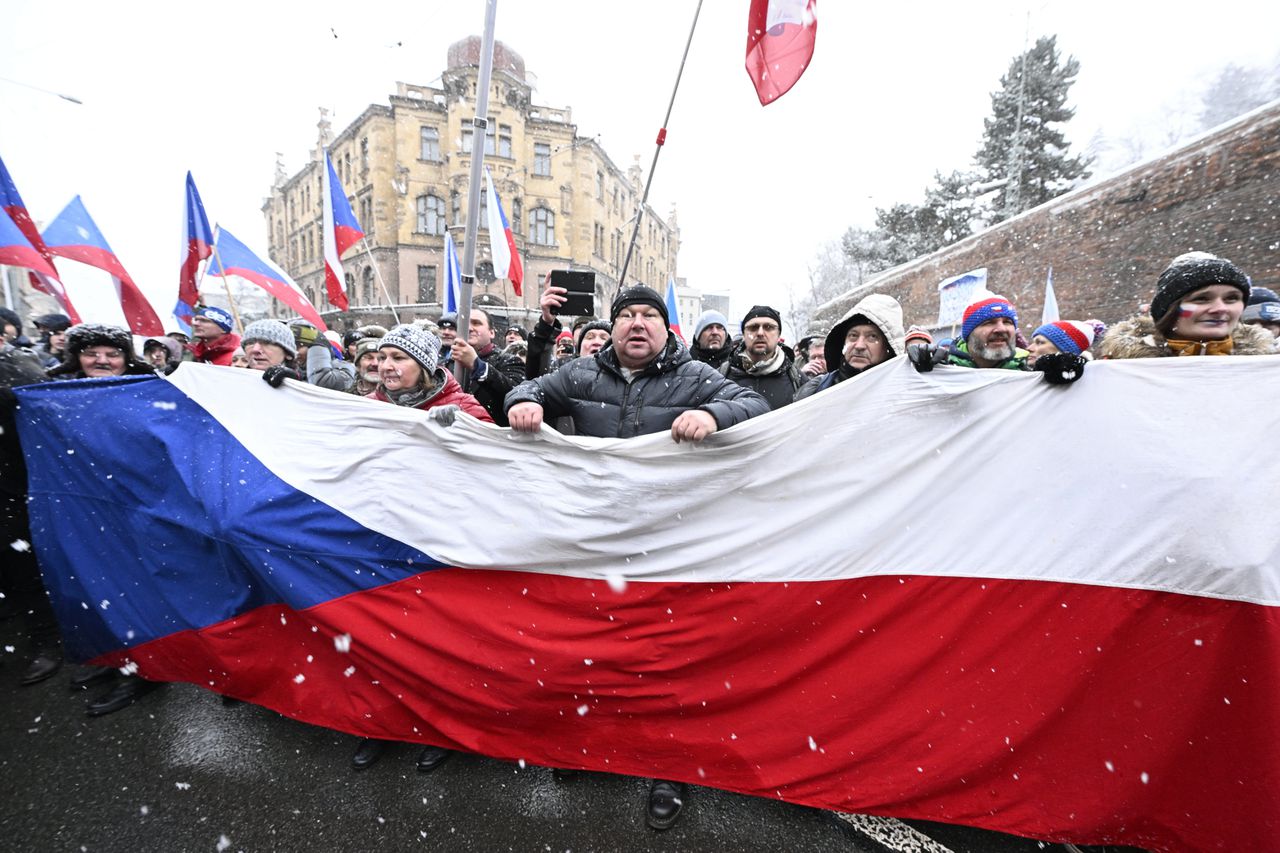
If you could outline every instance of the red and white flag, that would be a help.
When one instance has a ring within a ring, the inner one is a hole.
[[[816,37],[816,0],[752,0],[749,13],[746,68],[762,105],[768,105],[787,92],[802,76],[813,56]]]
[[[340,259],[342,254],[361,240],[364,235],[334,169],[326,148],[324,166],[322,170],[323,250],[325,269],[326,293],[329,302],[341,310],[348,310],[349,301],[345,286],[345,278]]]

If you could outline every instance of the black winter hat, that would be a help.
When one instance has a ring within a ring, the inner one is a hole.
[[[610,322],[614,321],[623,308],[635,304],[643,304],[652,306],[660,312],[665,325],[670,326],[670,320],[665,302],[661,296],[653,289],[644,285],[634,285],[620,291],[613,301],[610,313]]]
[[[1280,297],[1273,289],[1257,286],[1251,288],[1249,297],[1246,304],[1250,306],[1266,303],[1280,303]]]
[[[17,334],[21,335],[22,331],[22,323],[20,317],[12,310],[5,307],[0,307],[0,320],[5,324],[9,324],[14,326]]]
[[[1229,261],[1204,252],[1191,252],[1175,258],[1160,275],[1150,308],[1151,315],[1158,327],[1164,327],[1180,300],[1186,295],[1209,285],[1218,284],[1230,285],[1239,289],[1246,301],[1250,294],[1249,278],[1237,267]]]
[[[33,318],[33,324],[38,328],[52,332],[61,332],[69,329],[72,324],[70,319],[67,315],[58,313],[50,313]]]
[[[767,317],[773,319],[781,329],[782,321],[780,313],[775,309],[769,306],[761,305],[754,305],[747,313],[741,321],[741,326],[744,330],[746,325],[752,319],[760,317]]]
[[[583,337],[588,332],[594,330],[602,330],[611,335],[612,329],[612,324],[608,321],[600,319],[595,319],[587,323],[582,327],[581,332]]]

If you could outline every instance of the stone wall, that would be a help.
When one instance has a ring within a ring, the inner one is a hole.
[[[1019,311],[1023,330],[1029,334],[1041,318],[1048,267],[1052,266],[1055,293],[1063,319],[1098,318],[1109,324],[1133,314],[1140,304],[1148,302],[1158,275],[1172,257],[1191,250],[1208,251],[1232,260],[1249,274],[1255,284],[1280,289],[1280,100],[1209,132],[1187,144],[1105,180],[1077,190],[937,252],[885,272],[818,309],[816,324],[830,326],[865,293],[890,293],[903,304],[907,323],[933,326],[938,318],[938,285],[943,279],[986,266],[989,290],[1010,297]]]

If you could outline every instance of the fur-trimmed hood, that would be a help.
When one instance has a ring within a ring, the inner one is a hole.
[[[1123,359],[1173,356],[1174,354],[1166,345],[1164,336],[1156,329],[1154,321],[1150,316],[1143,314],[1115,324],[1108,330],[1101,343],[1100,350],[1101,357],[1105,359]],[[1232,355],[1265,355],[1276,354],[1276,339],[1263,329],[1254,326],[1239,324],[1232,334],[1233,346]]]

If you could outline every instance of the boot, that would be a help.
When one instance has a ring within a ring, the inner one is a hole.
[[[675,824],[682,810],[684,801],[687,795],[687,786],[683,783],[654,779],[649,794],[646,815],[646,823],[655,830],[666,830]]]
[[[34,685],[51,677],[63,666],[63,657],[60,647],[54,647],[37,648],[19,683],[24,686]]]
[[[112,713],[127,707],[139,698],[161,686],[162,682],[149,681],[140,677],[133,676],[123,678],[106,694],[87,704],[87,714],[92,717],[100,716]]]
[[[434,770],[451,756],[452,751],[447,749],[435,746],[425,746],[419,756],[416,765],[419,772],[430,772]]]
[[[352,764],[355,770],[363,770],[376,763],[381,757],[388,742],[372,738],[363,738],[358,745],[352,758]]]

